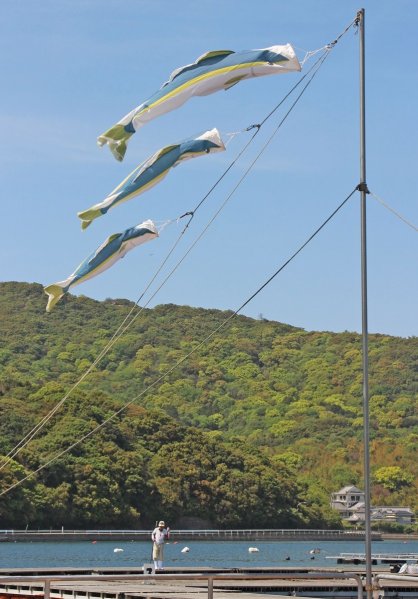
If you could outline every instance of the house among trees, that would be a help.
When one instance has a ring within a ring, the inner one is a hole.
[[[385,506],[381,507],[376,507],[372,508],[371,513],[371,520],[382,520],[395,522],[399,524],[411,524],[414,518],[414,514],[412,510],[408,507],[394,507]]]
[[[342,488],[340,491],[331,494],[331,507],[339,512],[342,519],[352,523],[364,522],[365,518],[365,505],[364,501],[365,497],[365,493],[353,485]],[[376,507],[371,507],[371,521],[378,521],[393,522],[399,524],[411,524],[414,517],[414,512],[408,507],[380,506]]]
[[[337,492],[331,494],[331,508],[336,510],[339,512],[342,519],[349,519],[352,514],[350,509],[361,501],[364,505],[365,493],[352,484],[341,489]]]

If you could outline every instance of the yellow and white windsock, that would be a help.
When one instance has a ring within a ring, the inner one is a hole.
[[[48,286],[43,289],[48,296],[48,300],[46,311],[50,312],[55,305],[61,298],[71,287],[96,276],[109,268],[117,261],[125,256],[128,251],[153,239],[158,237],[158,232],[156,227],[151,220],[147,221],[125,230],[124,232],[114,234],[107,238],[102,245],[97,248],[95,252],[83,261],[77,268],[67,279]]]
[[[181,142],[167,146],[159,150],[134,170],[102,201],[86,210],[79,212],[78,216],[82,222],[82,229],[87,228],[93,220],[105,214],[115,206],[147,191],[164,178],[172,168],[189,159],[215,152],[224,151],[225,147],[217,129],[215,128],[196,137],[187,139]]]
[[[210,51],[201,56],[193,63],[177,69],[172,73],[169,79],[159,90],[124,117],[116,124],[98,137],[98,144],[102,146],[107,144],[117,160],[123,160],[127,147],[127,141],[139,128],[149,121],[179,107],[192,97],[208,95],[222,89],[226,90],[243,80],[255,77],[302,70],[291,44],[273,46],[263,49],[236,52],[229,50],[222,50]]]

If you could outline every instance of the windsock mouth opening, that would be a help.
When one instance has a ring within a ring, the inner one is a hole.
[[[221,151],[225,150],[225,146],[222,139],[218,129],[214,128],[200,135],[197,139],[205,140],[209,141],[219,147],[211,150],[213,151]]]

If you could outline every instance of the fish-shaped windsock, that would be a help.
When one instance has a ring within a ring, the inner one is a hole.
[[[144,192],[154,186],[166,176],[171,168],[188,159],[212,152],[224,151],[225,147],[217,129],[215,128],[195,138],[191,138],[179,143],[162,148],[140,165],[101,202],[84,211],[77,213],[82,222],[82,229],[87,228],[93,220],[105,214],[116,205],[132,198]]]
[[[97,275],[111,267],[116,262],[123,257],[132,249],[159,236],[155,225],[150,219],[142,223],[127,229],[124,232],[111,235],[94,253],[82,262],[74,272],[65,280],[48,286],[44,288],[45,293],[49,296],[46,311],[50,312],[55,305],[64,294],[69,291],[70,287],[76,285]]]
[[[122,161],[126,152],[128,139],[142,126],[149,121],[180,106],[193,96],[205,96],[222,89],[227,90],[242,80],[260,76],[301,70],[301,66],[291,44],[272,46],[268,48],[236,52],[229,50],[210,51],[201,56],[193,63],[177,69],[172,73],[168,81],[155,93],[136,108],[131,111],[116,124],[98,137],[98,144],[102,146],[108,144],[110,149],[117,160]]]

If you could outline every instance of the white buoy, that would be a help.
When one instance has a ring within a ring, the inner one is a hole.
[[[255,547],[249,547],[248,551],[251,553],[259,552],[259,549]]]
[[[185,546],[187,547],[185,547],[180,551],[183,553],[188,553],[190,551],[189,547]]]
[[[116,553],[125,551],[121,548],[115,548],[114,551]]]

